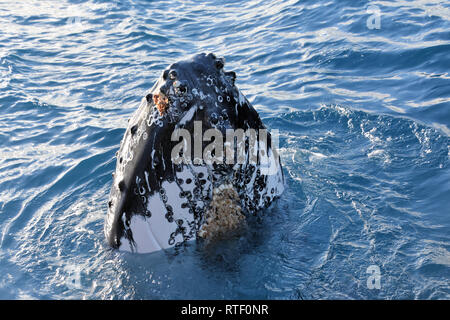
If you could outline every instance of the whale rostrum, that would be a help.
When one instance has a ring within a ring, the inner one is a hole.
[[[209,241],[225,237],[246,223],[246,216],[257,214],[258,210],[268,207],[284,191],[284,178],[276,143],[275,135],[267,131],[255,109],[235,85],[236,73],[224,71],[225,60],[214,55],[202,53],[170,65],[143,99],[138,109],[131,118],[117,153],[117,162],[109,198],[105,229],[106,239],[111,246],[126,251],[146,253],[181,245],[187,241],[198,239]]]

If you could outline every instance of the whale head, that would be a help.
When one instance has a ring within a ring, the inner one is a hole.
[[[202,156],[208,140],[202,135],[211,129],[225,137],[228,130],[260,130],[265,128],[257,112],[235,85],[236,73],[224,71],[225,59],[203,53],[172,64],[165,69],[150,91],[143,98],[139,107],[130,120],[117,154],[117,162],[109,199],[105,228],[106,239],[112,247],[129,251],[150,252],[182,244],[189,240],[196,239],[202,232],[202,227],[211,222],[212,211],[216,212],[220,202],[227,206],[235,203],[239,209],[235,212],[255,212],[260,208],[267,206],[282,193],[284,180],[278,155],[272,152],[270,142],[264,149],[266,155],[276,160],[276,174],[262,175],[259,160],[253,163],[248,162],[251,149],[248,137],[242,143],[241,163],[223,162],[224,154],[216,151],[208,153],[221,161],[203,161]],[[178,146],[184,146],[183,151],[192,151],[188,158],[184,157],[181,162],[174,159],[174,152]],[[240,215],[222,222],[230,226],[230,221],[241,221]],[[200,156],[196,158],[196,151],[200,150]],[[214,230],[210,223],[208,230]],[[183,134],[178,134],[181,129]]]

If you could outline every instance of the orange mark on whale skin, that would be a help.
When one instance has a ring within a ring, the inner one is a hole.
[[[162,94],[157,94],[153,95],[153,101],[159,111],[160,115],[163,115],[167,109],[169,104],[168,97]]]

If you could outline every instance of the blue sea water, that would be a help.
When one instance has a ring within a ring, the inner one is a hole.
[[[0,1],[0,298],[5,299],[382,299],[450,299],[450,5],[448,1],[425,0],[397,1],[274,1],[148,1],[136,0],[110,1]],[[187,56],[210,51],[226,58],[226,69],[238,72],[237,84],[258,111],[269,129],[280,131],[280,149],[286,180],[286,191],[280,199],[253,222],[246,233],[208,250],[192,243],[181,249],[142,255],[123,253],[110,249],[104,240],[103,225],[117,150],[129,118],[143,96],[167,65]],[[379,268],[379,288],[373,288],[369,266]]]

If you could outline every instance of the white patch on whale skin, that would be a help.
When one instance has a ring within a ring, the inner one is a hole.
[[[273,154],[272,148],[268,148],[268,151],[266,151],[266,147],[263,143],[262,149],[267,153],[265,159],[260,167],[261,173],[265,176],[266,180],[265,195],[261,194],[260,202],[261,206],[264,204],[264,200],[263,196],[270,196],[271,198],[279,196],[284,190],[284,182],[282,176],[282,169],[279,161],[274,157],[278,155]],[[272,187],[275,190],[272,194]]]
[[[176,175],[176,176],[178,179],[182,179],[184,181],[180,185],[184,192],[185,191],[190,191],[192,192],[195,186],[195,177],[191,171],[190,172],[189,167],[185,166],[183,166],[183,170],[181,172],[177,172]],[[189,184],[185,183],[187,179],[191,179],[191,183]]]
[[[168,240],[170,237],[171,233],[175,232],[176,228],[177,228],[175,224],[168,221],[165,216],[167,211],[163,202],[160,197],[159,193],[155,193],[155,194],[149,197],[148,200],[147,209],[151,212],[151,216],[148,220],[151,231],[155,239],[161,248],[163,249],[171,247],[168,242]]]
[[[191,165],[190,167],[192,171],[198,175],[200,173],[202,173],[204,178],[206,179],[208,176],[208,171],[206,167],[207,166],[201,165]]]
[[[253,192],[255,180],[256,180],[258,166],[254,163],[251,163],[250,154],[250,152],[246,152],[246,163],[251,166],[252,166],[256,167],[252,174],[251,178],[248,184],[247,183],[245,187],[246,193],[247,195],[250,200],[254,201],[254,192]],[[257,157],[258,144],[258,140],[255,140],[253,145],[254,157]]]
[[[189,208],[181,208],[182,200],[179,196],[181,190],[175,182],[171,182],[163,181],[162,187],[168,197],[167,204],[173,208],[173,216],[174,222],[169,222],[165,216],[167,212],[164,203],[160,198],[159,192],[148,198],[148,208],[152,215],[148,218],[140,215],[132,215],[128,228],[132,230],[133,243],[124,237],[121,238],[121,244],[118,250],[140,253],[149,253],[172,247],[177,243],[183,241],[183,235],[179,233],[175,235],[173,244],[169,244],[170,235],[176,231],[177,226],[176,221],[180,219],[184,220],[183,227],[194,221],[193,215],[189,213]],[[191,174],[193,182],[195,177]],[[190,183],[194,186],[194,182]],[[188,175],[183,176],[188,178]],[[195,240],[195,236],[194,238],[190,240]]]
[[[176,173],[177,179],[182,179],[182,182],[180,184],[180,188],[184,191],[188,191],[193,193],[195,187],[196,175],[198,176],[199,172],[203,174],[203,178],[200,179],[206,179],[206,183],[201,187],[203,197],[206,197],[207,195],[212,196],[212,192],[211,183],[209,179],[208,170],[205,165],[196,166],[191,164],[184,166],[182,171]],[[192,200],[196,207],[204,208],[205,204],[203,200],[200,198],[193,197]],[[190,183],[185,182],[190,178]]]
[[[133,252],[144,253],[149,253],[161,250],[161,247],[158,243],[154,237],[152,232],[150,228],[150,224],[147,218],[143,216],[137,215],[133,215],[130,220],[130,226],[129,226],[132,231],[133,239],[133,248],[130,244],[129,240],[124,237],[121,238],[121,245],[118,250]]]
[[[284,185],[282,180],[280,176],[278,175],[268,175],[267,178],[266,184],[267,194],[272,197],[276,197],[281,195],[281,194],[284,190]],[[271,191],[273,187],[274,192],[272,195]],[[281,170],[281,168],[278,169]]]
[[[182,208],[181,205],[183,202],[179,195],[182,190],[178,186],[175,182],[168,183],[170,182],[166,181],[162,183],[162,187],[165,191],[165,193],[168,197],[167,204],[173,208],[173,216],[174,220],[181,219],[186,222],[190,222],[194,221],[193,215],[190,214],[188,208]]]
[[[129,240],[124,237],[123,236],[120,240],[120,244],[121,243],[118,249],[121,251],[132,252],[134,252],[129,241]]]

